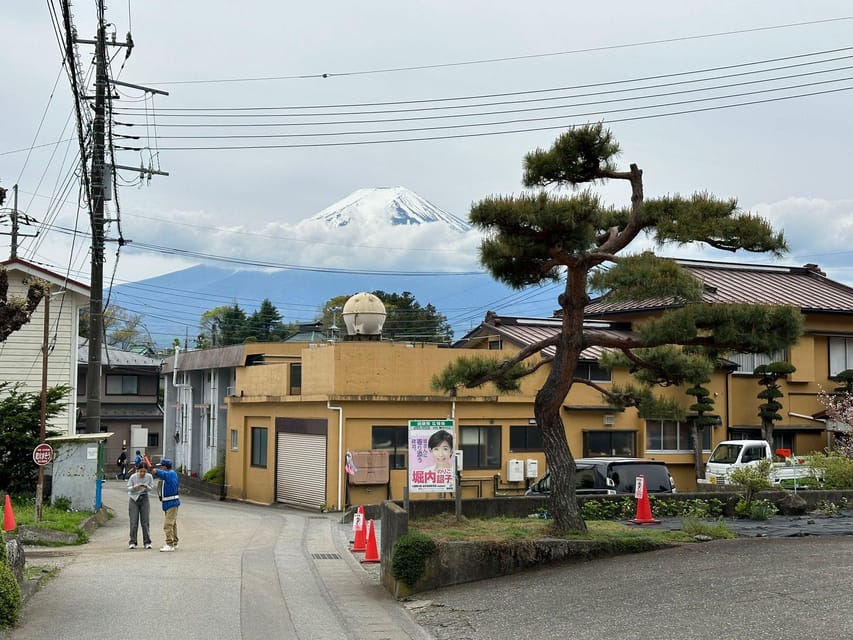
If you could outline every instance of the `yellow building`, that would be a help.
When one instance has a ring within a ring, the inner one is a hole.
[[[228,498],[267,504],[278,501],[310,508],[340,509],[347,506],[402,498],[407,484],[409,420],[454,420],[457,450],[462,452],[462,497],[520,493],[546,468],[532,402],[546,375],[544,368],[523,380],[520,393],[499,394],[491,384],[475,390],[460,390],[455,398],[439,394],[430,387],[432,377],[461,356],[493,351],[498,360],[559,330],[558,320],[502,317],[490,312],[484,322],[451,349],[431,345],[363,340],[251,344],[229,347],[230,385],[223,405],[227,414],[223,443]],[[790,352],[770,355],[729,354],[732,366],[715,373],[709,385],[719,424],[703,433],[704,460],[717,441],[760,436],[758,385],[752,369],[758,364],[787,358],[798,370],[782,383],[783,420],[776,425],[774,445],[802,453],[823,448],[832,441],[823,421],[811,417],[823,408],[817,401],[817,391],[835,387],[828,377],[853,366],[853,289],[827,279],[816,267],[791,268],[682,261],[683,265],[706,283],[707,302],[769,302],[802,308],[806,332]],[[690,421],[641,420],[634,409],[615,412],[595,389],[576,383],[564,403],[563,416],[569,444],[575,456],[624,455],[666,460],[681,491],[696,488]],[[589,323],[600,331],[629,332],[632,323],[663,311],[670,304],[659,300],[612,305],[600,300],[588,306]],[[603,386],[628,382],[628,371],[608,371],[598,366],[599,348],[585,350],[578,372]],[[355,476],[345,472],[348,451],[361,468]],[[661,391],[692,404],[681,387]],[[199,359],[215,361],[214,353],[200,351]],[[412,500],[438,494],[412,494]],[[185,364],[193,353],[183,354]]]

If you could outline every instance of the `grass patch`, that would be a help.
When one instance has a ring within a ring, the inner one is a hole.
[[[725,523],[721,518],[712,523],[696,518],[686,518],[682,520],[682,531],[692,536],[703,535],[717,539],[728,539],[735,538],[736,534],[728,529]]]
[[[48,529],[76,535],[78,544],[88,543],[88,536],[82,528],[83,523],[91,516],[92,512],[74,511],[68,511],[46,504],[42,505],[42,517],[40,522],[35,522],[35,505],[33,501],[12,504],[17,526],[36,526],[44,529]]]
[[[506,517],[484,518],[463,518],[458,522],[454,514],[440,514],[430,518],[410,520],[408,529],[428,536],[437,542],[466,541],[494,542],[499,543],[534,540],[550,537],[557,537],[567,539],[590,540],[617,547],[630,548],[638,544],[664,544],[693,541],[692,536],[684,531],[671,531],[645,526],[635,526],[609,521],[587,521],[588,532],[571,532],[564,535],[556,535],[551,521],[534,518],[512,518]]]

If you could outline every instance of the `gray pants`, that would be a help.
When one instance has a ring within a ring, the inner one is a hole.
[[[129,544],[137,544],[137,534],[140,522],[141,520],[141,524],[143,539],[143,544],[150,544],[149,522],[150,508],[149,499],[147,494],[142,494],[135,500],[129,498],[129,515],[130,529]]]

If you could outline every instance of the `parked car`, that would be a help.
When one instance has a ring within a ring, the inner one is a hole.
[[[577,495],[596,494],[634,494],[636,477],[643,474],[648,493],[672,493],[676,491],[674,482],[665,462],[661,461],[637,458],[596,457],[575,459],[576,473],[576,491]],[[551,475],[549,470],[526,491],[526,495],[546,495],[550,493]]]
[[[696,481],[700,484],[731,484],[730,473],[737,469],[757,465],[759,461],[766,459],[772,461],[769,480],[774,484],[800,483],[809,478],[822,480],[822,473],[809,467],[810,457],[792,455],[791,451],[786,449],[777,449],[775,458],[768,442],[763,440],[733,440],[720,442],[713,451],[705,468],[705,478]]]

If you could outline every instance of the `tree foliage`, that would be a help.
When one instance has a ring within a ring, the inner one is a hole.
[[[0,489],[10,494],[33,492],[36,488],[38,473],[37,468],[32,459],[32,452],[40,441],[41,394],[21,391],[21,385],[7,382],[0,382],[0,461]],[[70,391],[69,386],[57,386],[47,389],[46,420],[58,414],[65,405],[63,401]],[[58,435],[54,432],[48,432],[47,436]]]
[[[28,288],[26,297],[10,296],[8,292],[9,287],[8,278],[8,273],[4,267],[0,266],[0,343],[5,342],[10,335],[29,322],[33,313],[41,301],[49,292],[49,285],[46,281],[35,278],[30,278],[27,283]]]
[[[249,314],[237,304],[218,306],[204,312],[200,318],[199,325],[200,332],[195,343],[198,348],[210,348],[250,342],[271,342],[284,340],[292,330],[292,326],[284,323],[279,312],[269,299],[264,299],[256,310]]]
[[[767,364],[759,365],[752,372],[759,377],[758,384],[764,388],[756,396],[763,401],[759,406],[758,416],[762,421],[762,436],[773,449],[773,439],[774,423],[783,419],[779,412],[783,405],[778,401],[783,395],[778,381],[797,370],[790,362],[778,361]]]
[[[103,326],[106,345],[123,350],[129,350],[132,346],[143,344],[153,349],[154,347],[148,331],[143,321],[143,314],[135,314],[118,305],[110,303],[103,312]],[[80,311],[79,336],[89,338],[90,320],[88,307]]]
[[[642,170],[634,163],[624,172],[615,167],[620,148],[609,131],[597,124],[574,128],[559,136],[550,149],[532,151],[524,159],[523,185],[539,189],[527,194],[486,198],[471,208],[470,222],[484,233],[479,259],[495,278],[517,289],[552,281],[565,283],[558,300],[561,331],[503,361],[493,361],[490,373],[473,366],[450,368],[436,379],[436,388],[451,391],[462,385],[473,387],[504,376],[529,357],[537,356],[541,363],[528,367],[531,372],[546,362],[551,366],[545,382],[536,395],[534,411],[542,436],[546,461],[552,473],[551,512],[558,530],[585,530],[585,525],[574,496],[574,464],[560,411],[568,393],[574,383],[588,384],[618,402],[638,406],[631,393],[619,395],[574,375],[582,350],[594,345],[619,352],[631,362],[635,375],[650,369],[650,379],[659,384],[678,383],[649,348],[679,345],[706,349],[710,355],[724,350],[762,352],[794,343],[803,329],[799,310],[788,307],[712,304],[702,303],[703,286],[675,262],[647,252],[631,254],[626,250],[639,236],[648,237],[659,245],[701,243],[720,249],[782,254],[788,249],[782,234],[774,231],[766,221],[739,209],[734,199],[719,199],[707,193],[645,198]],[[592,290],[606,291],[605,300],[663,298],[667,311],[622,335],[584,327],[584,312]],[[622,180],[630,186],[630,205],[620,208],[606,206],[587,186],[609,180]],[[559,187],[572,188],[571,196],[559,194]],[[673,349],[665,357],[677,360],[679,350]]]

